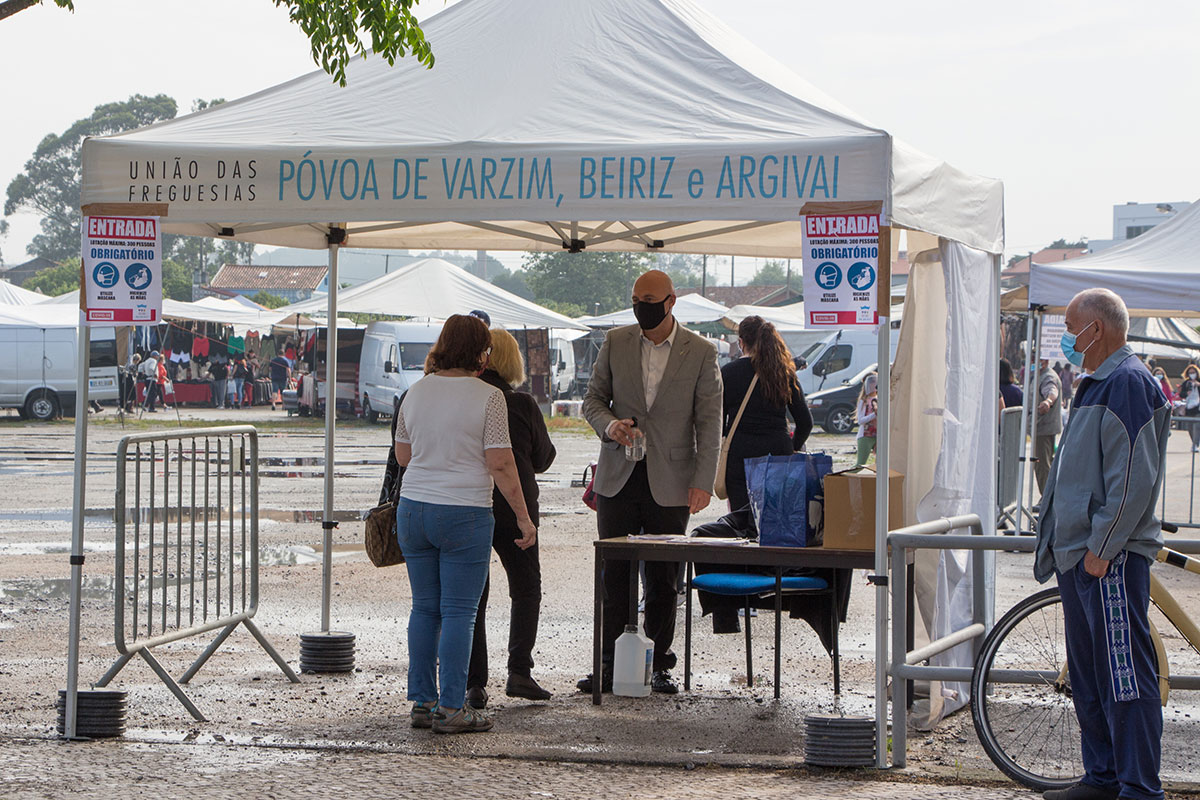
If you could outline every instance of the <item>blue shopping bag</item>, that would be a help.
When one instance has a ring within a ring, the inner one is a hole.
[[[823,497],[821,478],[832,471],[832,458],[823,452],[813,453],[797,453],[785,456],[768,456],[744,460],[751,509],[759,535],[759,543],[764,546],[782,546],[803,547],[815,545]]]

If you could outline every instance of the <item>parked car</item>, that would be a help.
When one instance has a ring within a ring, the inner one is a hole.
[[[806,400],[814,421],[814,425],[819,425],[830,433],[844,435],[853,431],[856,425],[855,414],[859,394],[866,376],[876,370],[876,364],[871,364],[852,377],[843,381],[841,385],[815,392],[807,396]]]

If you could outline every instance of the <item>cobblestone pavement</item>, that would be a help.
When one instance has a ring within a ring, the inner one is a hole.
[[[44,740],[0,741],[0,791],[7,800],[42,798],[112,798],[128,795],[162,798],[247,799],[270,798],[426,798],[442,796],[469,798],[572,798],[636,798],[643,800],[686,798],[787,798],[794,800],[837,797],[935,800],[941,798],[1004,800],[1035,797],[1029,792],[995,786],[942,785],[863,779],[876,773],[860,773],[850,777],[825,775],[798,769],[780,770],[635,766],[405,755],[383,752],[207,745],[138,744],[110,742],[69,744]]]

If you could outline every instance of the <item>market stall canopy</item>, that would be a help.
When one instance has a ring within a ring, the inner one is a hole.
[[[367,313],[443,320],[454,314],[464,314],[474,310],[486,311],[494,325],[510,328],[584,328],[571,319],[504,290],[443,259],[427,258],[358,286],[338,291],[338,313]],[[309,313],[326,311],[326,296],[315,297],[277,310],[286,313]]]
[[[677,321],[685,325],[719,321],[729,311],[725,306],[696,294],[677,296],[676,304],[672,312]],[[598,316],[579,317],[576,321],[590,328],[608,328],[636,324],[633,308]]]
[[[8,281],[0,279],[0,305],[23,305],[40,304],[47,299],[45,295],[22,288]]]
[[[219,300],[211,303],[202,301],[194,302],[185,302],[164,298],[162,313],[164,319],[180,320],[232,325],[238,330],[266,330],[288,314],[280,310],[267,310],[257,311],[238,304]],[[75,290],[46,300],[38,306],[44,307],[53,306],[68,307],[78,311],[79,291]]]
[[[223,309],[224,308],[231,308],[241,310],[264,311],[269,311],[270,309],[249,299],[241,295],[236,295],[226,298],[221,298],[210,296],[194,301],[197,305],[204,305],[213,308]]]
[[[1046,306],[1048,311],[1060,313],[1076,293],[1088,288],[1107,287],[1122,297],[1133,316],[1191,317],[1200,312],[1200,202],[1192,204],[1172,218],[1135,238],[1097,253],[1064,263],[1046,264],[1034,263],[1031,269],[1029,299],[1031,304]]]
[[[797,332],[805,330],[805,316],[803,303],[796,303],[785,306],[776,307],[745,304],[736,305],[729,309],[721,320],[725,326],[731,330],[736,330],[741,321],[748,316],[759,316],[775,325],[780,332]]]
[[[80,313],[77,305],[59,305],[42,303],[30,305],[12,305],[0,304],[0,326],[30,327],[37,328],[72,328],[78,325]]]
[[[360,247],[514,250],[639,250],[786,257],[801,257],[800,210],[807,203],[879,203],[891,224],[942,236],[994,254],[1003,251],[1003,190],[1000,181],[971,175],[914,149],[850,111],[688,0],[464,0],[435,15],[422,26],[438,57],[434,70],[406,58],[390,66],[381,58],[358,59],[349,66],[344,89],[319,70],[247,97],[134,131],[84,141],[82,200],[86,212],[92,204],[159,204],[166,232],[231,238],[268,244],[326,248],[331,227],[346,225],[346,245]]]

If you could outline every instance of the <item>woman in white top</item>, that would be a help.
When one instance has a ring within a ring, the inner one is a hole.
[[[473,631],[478,604],[488,574],[493,532],[492,500],[493,482],[514,511],[521,536],[515,544],[526,549],[536,542],[536,529],[528,514],[510,444],[507,407],[502,391],[478,379],[490,353],[490,333],[482,320],[461,314],[449,317],[426,363],[429,374],[410,388],[397,412],[395,452],[399,465],[406,468],[397,507],[397,532],[412,587],[413,604],[408,627],[409,661],[408,686],[412,726],[444,733],[487,731],[493,722],[464,703]]]

